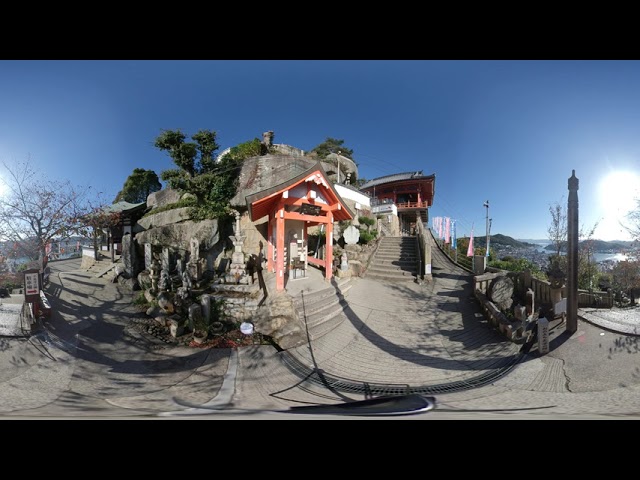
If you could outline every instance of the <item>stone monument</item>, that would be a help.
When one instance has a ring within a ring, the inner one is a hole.
[[[160,277],[160,273],[161,267],[158,259],[154,257],[150,268],[151,288],[152,293],[156,294],[158,291],[158,284]]]
[[[237,211],[235,215],[236,220],[234,228],[234,235],[229,237],[234,245],[234,250],[230,267],[225,279],[226,283],[247,283],[247,279],[245,265],[245,257],[242,248],[245,236],[241,234],[240,221],[240,215]]]
[[[144,246],[144,265],[145,269],[149,269],[151,265],[153,259],[152,252],[152,245],[149,243],[145,243]]]
[[[355,244],[359,241],[360,235],[360,231],[355,226],[351,225],[344,231],[343,236],[345,244]]]
[[[191,238],[190,243],[190,255],[189,260],[187,265],[187,269],[192,279],[197,282],[202,278],[203,270],[203,263],[200,258],[200,251],[199,253],[200,243],[197,238]]]

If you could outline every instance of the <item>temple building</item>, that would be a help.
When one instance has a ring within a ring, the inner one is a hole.
[[[360,187],[360,190],[371,196],[372,213],[379,214],[397,215],[400,234],[411,234],[414,230],[417,218],[421,218],[424,225],[429,223],[428,208],[432,206],[434,197],[435,175],[424,175],[422,171],[411,172],[394,174],[376,178],[369,181]]]

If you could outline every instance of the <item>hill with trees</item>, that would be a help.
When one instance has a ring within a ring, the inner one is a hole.
[[[490,246],[497,246],[497,245],[514,247],[519,248],[535,247],[537,245],[530,243],[524,242],[517,240],[512,237],[501,234],[497,234],[493,235],[490,235]],[[478,247],[482,247],[486,246],[486,236],[474,236],[474,246]]]

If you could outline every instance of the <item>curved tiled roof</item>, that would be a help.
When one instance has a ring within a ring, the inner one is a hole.
[[[376,178],[369,181],[360,187],[361,189],[365,189],[382,184],[387,183],[404,180],[416,180],[432,178],[435,176],[433,175],[424,175],[422,170],[418,171],[414,171],[394,174]]]

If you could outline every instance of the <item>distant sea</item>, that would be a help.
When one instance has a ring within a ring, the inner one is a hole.
[[[62,254],[58,254],[53,257],[50,261],[63,260],[80,256],[80,253],[72,251],[66,252]],[[11,265],[15,268],[19,265],[29,262],[29,258],[25,257],[19,257],[17,258],[7,258],[6,263]]]
[[[614,254],[602,253],[594,253],[593,256],[596,262],[602,262],[606,260],[624,261],[628,259],[627,255],[619,253]],[[531,243],[536,245],[536,250],[540,252],[547,253],[551,254],[551,251],[544,248],[551,244],[549,241],[533,240],[519,240],[521,241]]]

